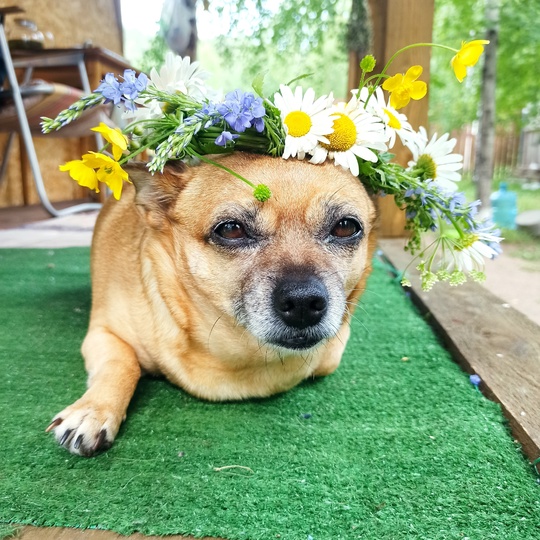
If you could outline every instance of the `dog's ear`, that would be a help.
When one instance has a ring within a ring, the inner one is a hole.
[[[164,169],[163,173],[156,172],[153,176],[148,170],[146,164],[142,162],[132,162],[124,167],[135,187],[136,191],[135,203],[142,212],[150,226],[157,229],[161,229],[172,220],[170,211],[174,205],[179,193],[185,185],[185,173],[187,166],[181,161],[171,161]]]

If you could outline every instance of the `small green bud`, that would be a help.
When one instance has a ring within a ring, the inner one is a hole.
[[[411,282],[408,278],[404,277],[401,280],[401,286],[406,287],[412,287],[412,283]]]
[[[439,270],[436,275],[440,281],[447,281],[451,278],[451,274],[448,271],[444,270]]]
[[[267,185],[262,184],[258,184],[255,188],[253,194],[256,199],[261,202],[265,202],[267,200],[271,197],[271,192]]]
[[[144,129],[139,125],[136,126],[135,125],[132,131],[133,135],[141,137],[144,133]]]
[[[472,279],[476,282],[481,283],[485,281],[486,280],[486,276],[484,272],[479,271],[475,270],[471,270],[469,273]]]
[[[457,286],[462,284],[466,282],[467,279],[465,273],[459,270],[454,270],[451,274],[450,280],[449,282],[451,286]]]
[[[360,65],[360,67],[365,73],[369,73],[373,71],[376,65],[376,61],[373,55],[367,55],[361,60]]]
[[[435,284],[435,283],[439,281],[437,277],[433,272],[429,271],[425,271],[421,276],[422,284],[421,282],[421,287],[424,292],[427,292],[431,290]]]

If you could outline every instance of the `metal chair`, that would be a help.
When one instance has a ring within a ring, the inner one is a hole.
[[[0,167],[0,184],[7,169],[7,163],[16,131],[21,135],[26,151],[39,198],[45,209],[53,216],[63,216],[85,211],[100,209],[101,203],[88,203],[78,204],[62,209],[55,208],[48,198],[43,180],[32,136],[40,134],[39,124],[41,105],[45,105],[51,118],[66,107],[66,102],[71,103],[84,94],[91,93],[87,71],[81,56],[77,58],[43,54],[14,61],[7,40],[4,26],[5,16],[9,14],[22,13],[22,9],[16,6],[0,8],[0,90],[2,86],[2,70],[9,81],[9,89],[0,93],[0,131],[9,131],[10,133],[4,152],[4,158]],[[42,66],[50,67],[75,64],[77,65],[81,81],[82,91],[74,88],[63,85],[31,81],[33,69]],[[87,121],[79,121],[56,133],[57,136],[70,137],[88,135],[89,122],[93,127],[101,121],[112,124],[103,109],[88,110]],[[25,69],[21,83],[17,80],[15,67]],[[96,133],[96,142],[99,149],[103,144],[103,139]]]

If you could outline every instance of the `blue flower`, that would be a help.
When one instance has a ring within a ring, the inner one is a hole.
[[[101,93],[106,99],[105,103],[113,102],[117,106],[122,100],[122,91],[120,87],[120,84],[116,78],[113,73],[107,73],[97,89],[96,88],[95,93]]]
[[[120,83],[113,73],[107,73],[94,93],[101,93],[105,99],[105,103],[112,102],[117,105],[123,102],[126,108],[132,111],[136,109],[135,99],[139,96],[140,92],[146,89],[148,82],[148,78],[144,73],[140,73],[138,77],[135,76],[135,71],[127,68],[124,72],[124,82]]]
[[[131,69],[126,69],[124,72],[124,82],[120,84],[120,88],[124,96],[128,100],[134,100],[138,97],[139,93],[146,89],[148,82],[148,77],[144,73],[140,73],[138,77],[135,76],[135,71]]]
[[[228,131],[224,131],[216,138],[215,143],[216,145],[226,147],[228,142],[233,141],[240,136],[236,134],[232,134]]]
[[[481,382],[481,379],[479,375],[473,374],[474,375],[470,375],[469,380],[470,378],[470,383],[477,387],[478,387]]]
[[[425,188],[420,186],[416,188],[411,188],[406,191],[404,195],[407,199],[408,198],[420,199],[422,205],[425,206],[429,199],[434,199],[433,194],[428,192]]]
[[[244,109],[250,113],[252,117],[252,125],[258,132],[262,132],[264,129],[264,122],[263,118],[265,115],[265,109],[262,103],[262,99],[256,97],[251,93],[245,93],[243,102],[244,106]]]
[[[240,90],[236,90],[228,93],[225,97],[225,101],[217,106],[217,111],[233,130],[240,133],[251,127],[255,127],[257,131],[262,132],[264,129],[264,122],[265,110],[262,104],[262,99],[256,97],[251,93],[245,93]]]

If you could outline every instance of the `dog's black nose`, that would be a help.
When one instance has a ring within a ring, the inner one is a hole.
[[[315,325],[320,322],[327,310],[328,306],[328,292],[323,282],[318,278],[312,276],[308,277],[289,277],[280,281],[274,289],[273,298],[273,302],[274,308],[279,317],[289,326],[299,329],[304,329]]]

